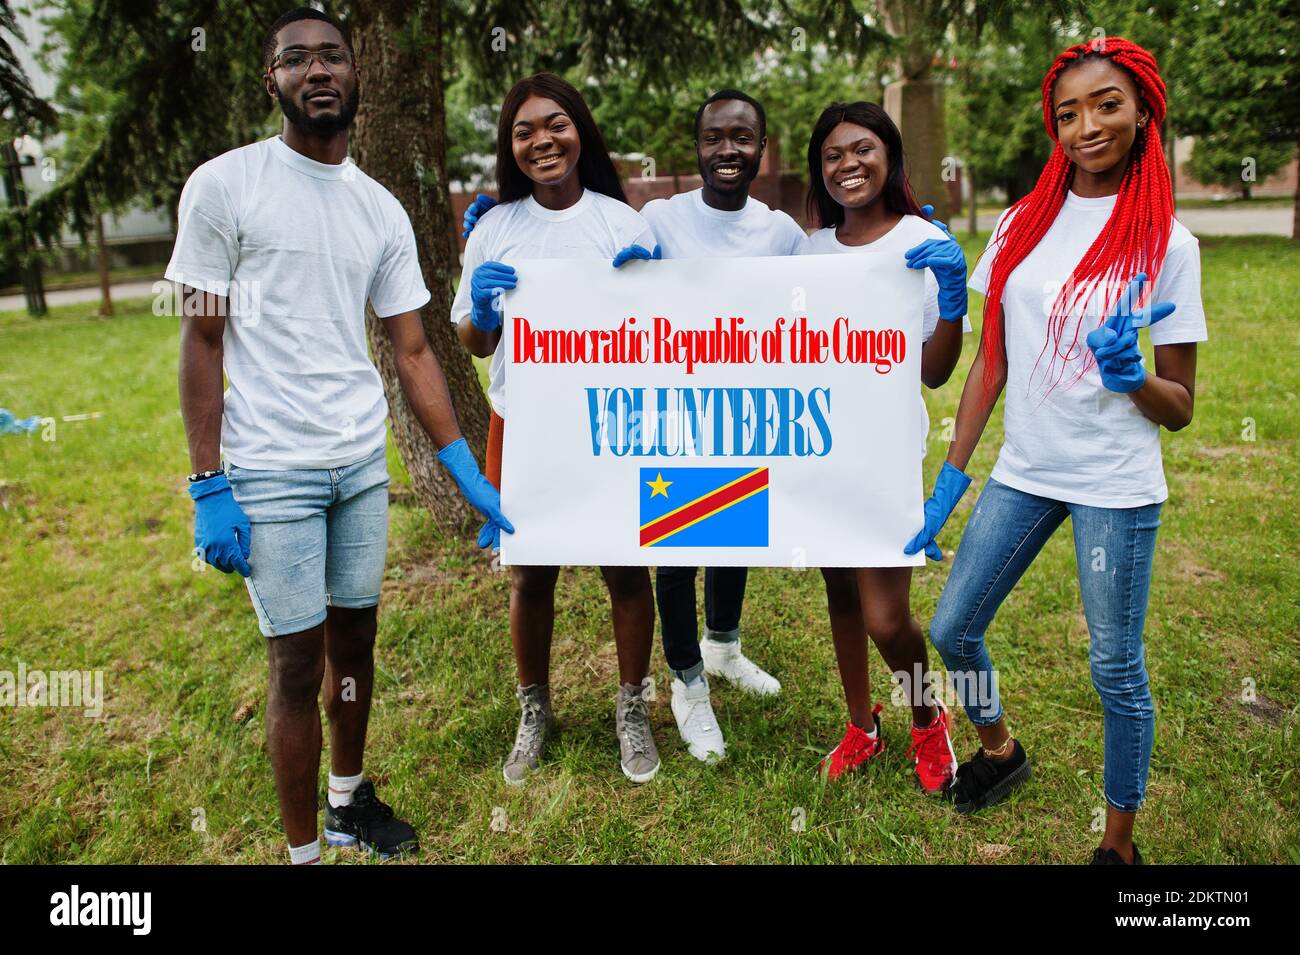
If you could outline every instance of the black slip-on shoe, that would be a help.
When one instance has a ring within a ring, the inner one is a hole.
[[[1090,865],[1130,865],[1112,848],[1096,848],[1094,852]],[[1133,845],[1133,860],[1132,865],[1143,865],[1144,861],[1141,856],[1136,841]]]
[[[957,811],[963,813],[970,813],[995,804],[1004,799],[1031,776],[1031,767],[1024,750],[1019,741],[1015,739],[1012,755],[1004,760],[991,760],[981,747],[970,760],[959,765],[955,777],[944,793]]]

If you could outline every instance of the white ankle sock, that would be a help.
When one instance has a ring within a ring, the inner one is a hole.
[[[351,805],[354,791],[362,781],[365,776],[361,773],[351,776],[336,776],[330,772],[328,779],[328,792],[327,797],[329,805],[336,808]]]
[[[320,860],[320,846],[319,839],[308,844],[297,847],[289,846],[290,861],[292,865],[301,865],[318,864]]]

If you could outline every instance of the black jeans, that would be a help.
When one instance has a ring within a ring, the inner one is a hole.
[[[698,567],[659,567],[656,572],[656,594],[661,622],[664,654],[669,666],[679,678],[686,679],[699,674],[703,668],[698,633],[695,581]],[[705,621],[710,636],[724,640],[737,638],[747,578],[748,568],[743,567],[705,568]]]

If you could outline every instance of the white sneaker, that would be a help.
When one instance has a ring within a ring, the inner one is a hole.
[[[742,654],[740,640],[725,642],[714,641],[706,637],[700,643],[705,670],[708,675],[721,677],[746,691],[761,695],[777,695],[780,690],[780,682],[763,670]]]
[[[713,763],[725,757],[725,742],[711,705],[707,680],[702,675],[698,683],[689,687],[679,679],[672,679],[671,707],[682,738],[692,756],[702,761]]]

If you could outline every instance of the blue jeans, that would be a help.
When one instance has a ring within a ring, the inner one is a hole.
[[[386,555],[389,478],[384,447],[380,448],[359,462],[329,469],[257,470],[227,465],[227,475],[234,496],[251,524],[250,576],[245,582],[263,634],[271,638],[314,628],[326,619],[328,606],[363,608],[378,606]]]
[[[1161,504],[1112,509],[1065,503],[1015,490],[990,478],[976,503],[931,624],[931,640],[941,656],[970,719],[976,725],[995,725],[1004,715],[984,636],[998,609],[1055,530],[1070,516],[1073,528],[1079,581],[1090,638],[1091,679],[1102,700],[1104,715],[1104,788],[1106,800],[1118,811],[1136,812],[1144,799],[1154,734],[1154,708],[1144,662],[1143,633]]]

